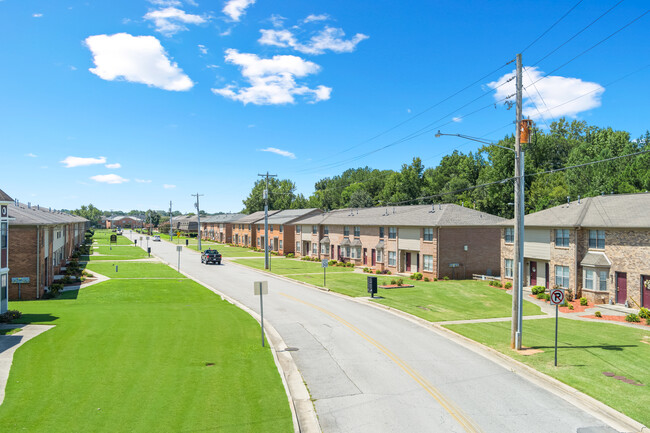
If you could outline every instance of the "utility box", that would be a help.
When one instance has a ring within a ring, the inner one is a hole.
[[[372,298],[377,292],[377,277],[372,276],[368,276],[367,279],[367,289],[368,293],[370,293]]]

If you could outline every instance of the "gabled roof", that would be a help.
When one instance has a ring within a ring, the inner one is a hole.
[[[498,226],[507,220],[500,217],[453,204],[437,204],[431,205],[395,206],[351,209],[341,209],[331,211],[318,215],[301,219],[296,222],[303,224],[378,226],[400,226],[457,227],[480,226]]]
[[[262,218],[264,218],[264,211],[259,211],[245,216],[236,221],[238,222],[236,223],[244,223],[248,224],[250,223],[254,223]],[[269,216],[273,215],[279,212],[281,212],[276,210],[273,211],[269,210],[268,213]]]
[[[13,202],[13,199],[7,194],[2,190],[0,188],[0,202]]]
[[[319,209],[315,208],[309,208],[307,209],[292,209],[279,211],[273,215],[269,214],[268,223],[271,224],[290,224],[299,220],[306,217],[319,215],[323,213],[323,211]],[[260,223],[264,222],[264,218],[262,214],[262,218],[254,223]]]
[[[650,229],[650,193],[606,195],[585,198],[531,214],[525,216],[524,222],[526,227],[571,227],[610,228],[639,228]],[[509,225],[514,224],[510,220]]]
[[[109,218],[110,221],[118,221],[129,218],[135,221],[142,221],[142,219],[138,217],[129,215],[122,215],[120,216],[114,216]]]
[[[239,213],[235,214],[224,214],[209,216],[201,220],[202,223],[229,223],[234,222],[244,217],[246,215]]]
[[[13,203],[8,206],[9,221],[10,225],[54,225],[72,223],[84,223],[89,220],[78,216],[56,211],[51,211],[48,209],[37,206],[28,206],[24,204],[17,204]]]

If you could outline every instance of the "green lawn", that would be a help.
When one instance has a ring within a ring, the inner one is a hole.
[[[134,262],[112,263],[102,262],[104,263],[93,262],[86,265],[86,270],[92,273],[94,272],[112,278],[180,278],[184,280],[185,276],[168,266],[162,263],[142,263]],[[115,264],[118,268],[117,274],[115,271]]]
[[[431,321],[463,320],[484,318],[507,317],[511,315],[512,298],[505,291],[490,286],[484,281],[473,281],[469,280],[428,282],[410,280],[403,277],[405,284],[414,284],[414,288],[379,289],[377,302]],[[332,267],[327,269],[326,287],[332,291],[354,297],[367,296],[367,278],[370,274],[353,273],[351,268]],[[322,269],[320,263],[282,259],[272,262],[271,272],[282,275],[290,274],[289,278],[323,287]],[[523,315],[534,315],[541,314],[541,308],[530,302],[524,302]],[[263,269],[263,260],[238,260],[237,263],[259,269]],[[378,277],[378,285],[389,285],[391,280],[399,277],[383,275]]]
[[[110,245],[110,235],[117,233],[104,229],[102,230],[96,230],[94,234],[93,239],[95,241],[100,245]],[[127,237],[129,236],[119,235],[117,237],[117,245],[129,245],[134,243]]]
[[[0,431],[61,432],[287,432],[293,430],[289,404],[269,348],[261,348],[259,324],[247,314],[191,280],[112,280],[72,292],[64,292],[60,298],[46,301],[11,302],[8,308],[23,311],[23,322],[57,325],[18,349],[14,357],[4,402],[0,407]],[[153,269],[155,264],[146,263],[139,266]]]
[[[98,261],[109,260],[128,260],[146,258],[148,257],[148,253],[139,247],[131,246],[97,246],[92,249],[95,254],[88,256],[81,256],[80,260]]]
[[[554,367],[554,339],[555,319],[543,319],[524,322],[523,339],[523,346],[543,350],[543,353],[526,356],[520,355],[510,349],[510,322],[458,325],[448,325],[447,328],[495,349],[569,385],[622,412],[647,426],[650,425],[650,394],[648,390],[650,383],[650,370],[647,365],[650,358],[650,332],[611,324],[560,319],[558,341],[558,367]],[[646,386],[636,386],[605,376],[602,372],[610,372],[644,384]]]

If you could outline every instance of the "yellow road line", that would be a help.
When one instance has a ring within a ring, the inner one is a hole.
[[[368,335],[339,316],[331,312],[316,305],[307,302],[284,293],[279,293],[280,295],[313,308],[326,314],[333,318],[347,327],[364,339],[376,347],[395,363],[430,394],[466,431],[472,433],[479,433],[483,431],[466,415],[462,411],[458,406],[446,397],[413,368],[391,351]]]

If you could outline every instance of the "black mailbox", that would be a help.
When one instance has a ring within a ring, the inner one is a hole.
[[[149,257],[151,253],[151,247],[148,247],[147,250]]]
[[[137,240],[138,239],[134,240],[134,244],[137,245]]]
[[[368,293],[370,293],[372,298],[377,292],[377,277],[372,276],[368,276],[367,279],[367,289]]]
[[[186,246],[190,245],[189,244],[189,239],[186,239]]]

